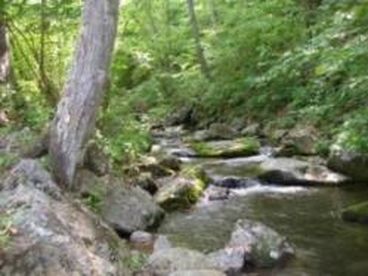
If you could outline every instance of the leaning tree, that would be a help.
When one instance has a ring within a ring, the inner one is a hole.
[[[54,175],[59,184],[71,188],[73,183],[77,167],[83,159],[84,150],[87,142],[94,130],[97,112],[104,95],[111,60],[118,22],[119,6],[119,0],[85,0],[84,4],[83,21],[79,40],[69,76],[68,80],[64,88],[62,97],[58,105],[56,114],[50,129],[50,143],[49,147],[51,163]]]

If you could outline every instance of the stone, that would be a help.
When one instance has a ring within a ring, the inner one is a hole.
[[[97,143],[93,141],[94,142],[90,142],[87,148],[86,153],[84,157],[84,167],[89,170],[96,174],[98,176],[103,176],[108,174],[110,170],[110,161],[107,154],[103,151],[103,150]]]
[[[149,193],[149,194],[153,195],[157,192],[158,188],[158,184],[156,182],[153,178],[151,174],[152,173],[141,173],[135,182],[137,186],[138,186]]]
[[[345,221],[354,222],[365,224],[368,224],[368,202],[363,202],[361,203],[349,206],[342,210],[342,217]]]
[[[164,216],[164,211],[154,202],[152,197],[145,191],[138,187],[131,187],[116,183],[114,184],[110,183],[110,187],[104,199],[101,214],[105,221],[108,222],[122,237],[129,235],[133,232],[139,230],[145,230],[148,228],[157,226]]]
[[[144,231],[136,231],[132,233],[129,240],[133,243],[149,243],[153,242],[154,238],[152,234]]]
[[[171,243],[167,237],[168,236],[162,235],[158,235],[155,240],[153,248],[153,251],[156,252],[161,250],[165,250],[169,249],[173,247]]]
[[[214,263],[217,268],[222,270],[223,271],[228,275],[238,275],[243,272],[245,272],[246,264],[245,256],[245,252],[243,248],[242,247],[239,247],[235,248],[227,248],[219,250],[208,255],[209,259]]]
[[[259,123],[255,123],[248,125],[248,126],[241,130],[241,135],[244,136],[259,136],[261,131],[261,127]]]
[[[230,177],[226,177],[220,178],[214,181],[213,184],[215,186],[231,189],[248,188],[259,184],[258,182],[250,178],[234,177],[228,176]]]
[[[260,144],[258,140],[250,137],[245,137],[247,138],[242,138],[234,140],[215,141],[209,142],[196,142],[192,143],[192,147],[195,151],[198,157],[214,158],[221,157],[227,158],[240,157],[244,157],[258,154],[260,148]]]
[[[186,209],[190,207],[195,203],[196,203],[209,183],[210,180],[205,172],[201,168],[194,166],[188,166],[183,168],[179,175],[158,179],[158,182],[160,187],[154,197],[156,202],[163,208],[168,211],[172,211],[180,209]]]
[[[216,270],[216,268],[207,256],[197,251],[192,250],[183,248],[171,248],[169,249],[156,251],[150,256],[144,270],[156,276],[166,276],[178,271],[187,270]]]
[[[236,130],[227,124],[221,123],[215,123],[211,124],[208,130],[208,135],[207,139],[214,140],[218,140],[216,139],[223,140],[234,139],[238,134]]]
[[[259,179],[268,183],[286,185],[306,185],[304,186],[329,185],[334,186],[347,183],[350,180],[346,176],[336,173],[321,165],[310,164],[309,162],[291,158],[269,158],[260,164],[260,170],[261,172],[258,176]]]
[[[202,269],[204,270],[182,270],[174,272],[169,274],[169,276],[225,276],[227,275],[222,272],[217,270],[206,270]]]
[[[13,168],[6,180],[2,180],[0,187],[0,216],[2,221],[6,219],[9,223],[6,233],[8,240],[6,246],[0,246],[0,275],[93,275],[132,275],[122,262],[129,257],[129,252],[125,243],[110,229],[93,214],[66,196],[37,161],[27,159],[22,161]]]
[[[358,182],[368,182],[368,154],[360,153],[341,149],[337,148],[332,150],[328,160],[327,166],[333,170],[345,174],[350,177],[351,177],[353,181]]]
[[[312,127],[299,127],[293,129],[284,136],[282,138],[281,142],[281,146],[278,153],[281,156],[306,155],[312,155],[316,154],[316,145],[318,138],[316,130]]]
[[[230,258],[229,255],[235,255],[229,260],[234,260],[230,264],[236,263],[237,265],[240,260],[239,256],[242,249],[244,254],[244,266],[252,266],[258,268],[265,268],[272,267],[285,261],[294,255],[294,250],[285,237],[280,236],[277,232],[261,223],[249,220],[239,220],[236,224],[234,230],[231,235],[231,239],[224,250],[228,250],[227,257]]]

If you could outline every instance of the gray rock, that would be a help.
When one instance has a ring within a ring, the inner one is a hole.
[[[208,139],[226,139],[224,140],[236,138],[238,134],[236,130],[227,124],[218,123],[215,123],[211,124],[208,130],[208,135],[209,135]]]
[[[107,155],[103,150],[103,149],[98,146],[96,142],[91,142],[88,146],[86,152],[84,160],[84,164],[85,168],[86,168],[94,173],[98,176],[103,176],[108,174],[110,170],[110,163],[109,159]]]
[[[154,243],[154,249],[153,247],[154,252],[162,250],[166,250],[172,248],[172,245],[168,238],[164,235],[158,235]]]
[[[284,136],[281,141],[281,147],[279,150],[278,154],[281,156],[305,155],[312,155],[316,154],[316,145],[318,138],[317,134],[315,129],[311,127],[307,127],[299,128],[301,127],[293,129]]]
[[[244,257],[244,266],[253,266],[259,268],[271,267],[283,262],[294,255],[294,250],[284,237],[280,236],[277,232],[261,223],[248,220],[239,220],[236,225],[231,237],[230,241],[225,249],[228,250],[224,263],[223,264],[231,263],[230,264],[240,264],[240,253],[243,249]],[[230,259],[229,263],[225,261]]]
[[[210,261],[208,257],[201,253],[196,251],[182,248],[171,248],[169,249],[156,251],[150,256],[144,270],[156,276],[166,276],[177,271],[188,270],[211,270],[216,269],[215,265]]]
[[[251,124],[245,128],[241,130],[241,135],[244,136],[258,136],[260,134],[261,128],[260,124],[258,123],[254,123],[252,124]]]
[[[143,230],[156,225],[162,220],[164,213],[160,207],[156,205],[151,196],[145,191],[138,187],[129,187],[122,185],[114,184],[109,190],[104,201],[102,211],[102,217],[120,234],[124,236],[138,230]]]
[[[364,182],[368,181],[368,154],[359,153],[340,149],[335,149],[331,151],[330,156],[328,160],[328,167],[336,171],[347,175],[351,177],[355,181],[360,182]]]
[[[154,196],[156,203],[166,210],[171,211],[179,209],[184,209],[188,208],[197,201],[206,185],[199,179],[193,179],[185,177],[179,176],[174,177],[169,177],[160,179],[159,182],[161,187]]]
[[[0,187],[0,219],[9,221],[9,229],[5,234],[8,240],[7,245],[0,250],[0,275],[7,275],[107,275],[131,275],[130,271],[125,267],[121,261],[128,257],[128,250],[124,242],[119,239],[114,232],[101,222],[92,214],[65,196],[49,175],[38,162],[31,160],[22,160],[11,172],[9,176]]]
[[[258,182],[250,178],[232,177],[222,177],[224,178],[220,178],[214,181],[213,185],[220,187],[232,189],[247,188],[260,184]]]
[[[132,233],[130,237],[130,242],[137,244],[137,243],[141,244],[142,243],[152,243],[154,239],[153,235],[150,233],[143,231],[136,231]]]
[[[138,177],[136,181],[136,185],[138,186],[152,195],[156,193],[158,189],[158,185],[151,175],[151,173],[141,173]]]
[[[169,276],[227,276],[223,272],[215,270],[180,270],[182,271],[177,271],[169,274]]]
[[[244,249],[241,247],[238,247],[234,248],[228,248],[219,250],[208,255],[209,259],[215,264],[215,266],[225,272],[229,275],[239,275],[240,273],[245,271],[246,261],[245,257],[246,258]]]
[[[337,185],[346,183],[350,179],[340,174],[336,173],[321,165],[315,165],[308,162],[290,158],[270,158],[260,164],[260,170],[263,172],[259,174],[258,178],[269,183],[285,185],[305,185],[309,186],[318,185]]]

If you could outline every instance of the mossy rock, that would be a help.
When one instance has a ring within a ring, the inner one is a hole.
[[[241,138],[233,140],[216,141],[208,142],[194,142],[191,144],[192,148],[196,151],[198,157],[209,157],[207,158],[214,157],[212,158],[221,157],[227,158],[236,157],[244,157],[253,155],[258,153],[260,148],[260,143],[256,138],[250,137],[244,137],[246,138]]]
[[[352,205],[346,208],[342,211],[342,217],[345,221],[362,223],[363,224],[368,224],[368,201],[357,204],[353,205]]]
[[[160,185],[161,187],[156,194],[155,197],[156,202],[163,208],[168,211],[172,211],[182,209],[187,209],[197,202],[203,193],[204,190],[207,186],[210,180],[206,174],[203,170],[197,167],[193,166],[188,166],[182,169],[181,175],[170,177],[160,179]]]

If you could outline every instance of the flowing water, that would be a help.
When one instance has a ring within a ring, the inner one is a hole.
[[[272,271],[263,271],[258,273],[262,275],[368,275],[368,227],[357,224],[348,223],[341,220],[340,211],[344,206],[368,199],[368,190],[354,185],[343,188],[307,188],[295,186],[282,187],[270,185],[266,186],[259,184],[246,189],[233,190],[234,195],[227,200],[215,201],[202,200],[192,210],[184,212],[176,212],[169,215],[158,231],[167,235],[177,245],[199,250],[206,253],[222,248],[229,239],[234,223],[239,219],[246,218],[262,222],[287,237],[296,249],[296,256],[285,268]],[[252,171],[247,169],[267,156],[259,156],[248,159],[219,160],[221,163],[211,161],[211,165],[202,160],[188,160],[203,165],[212,176],[217,177],[228,175],[249,175]],[[249,166],[243,166],[248,162]]]

